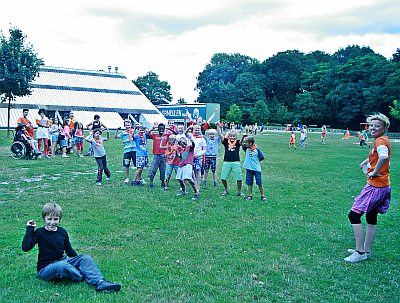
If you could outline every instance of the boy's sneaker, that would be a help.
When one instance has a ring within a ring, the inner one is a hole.
[[[96,291],[101,292],[105,291],[112,292],[117,292],[121,289],[121,285],[120,284],[110,283],[103,280],[101,280],[96,287]]]
[[[63,153],[62,158],[69,158],[69,156],[65,154],[64,155]]]
[[[245,195],[244,196],[243,192],[239,192],[237,195],[237,196],[244,197]]]
[[[169,190],[169,186],[165,186],[163,189],[163,191],[168,191]]]
[[[165,189],[165,182],[163,180],[161,183],[161,187],[164,187]]]
[[[197,192],[197,194],[196,192],[192,198],[192,200],[194,200],[195,201],[196,199],[197,201],[200,195],[200,192]]]
[[[179,192],[178,190],[177,196],[182,196],[187,195],[187,191],[184,191],[180,190]]]
[[[147,184],[147,183],[143,178],[142,180],[141,178],[140,183],[143,185]]]
[[[125,184],[129,184],[129,178],[126,178],[124,181]]]
[[[253,199],[252,196],[247,196],[245,199],[245,200],[250,201]]]
[[[111,178],[110,177],[106,177],[106,179],[108,182]]]
[[[97,187],[98,186],[101,186],[102,185],[101,182],[96,182]]]
[[[352,254],[357,251],[354,249],[347,249],[347,252],[351,254]],[[368,256],[366,257],[369,258],[371,257],[371,252],[366,252],[364,253]]]
[[[366,253],[362,254],[360,254],[356,251],[355,251],[348,257],[344,258],[344,261],[351,263],[354,263],[362,261],[367,259],[368,257]]]
[[[229,194],[229,192],[225,191],[220,195],[225,196]]]
[[[267,200],[266,196],[261,196],[261,200],[265,202],[267,201]]]
[[[148,186],[149,189],[153,189],[154,187],[153,183],[150,183]]]

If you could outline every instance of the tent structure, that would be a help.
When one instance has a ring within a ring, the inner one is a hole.
[[[73,112],[76,119],[85,125],[92,122],[95,114],[100,115],[100,120],[109,128],[123,127],[123,119],[129,118],[148,127],[155,122],[167,123],[167,119],[162,114],[136,86],[132,81],[122,74],[115,72],[95,71],[43,66],[34,82],[31,96],[17,97],[12,103],[12,108],[10,114],[10,127],[16,127],[18,117],[22,116],[22,109],[26,108],[30,110],[28,118],[33,122],[36,118],[38,109],[43,108],[47,110],[47,116],[64,119],[68,118],[70,112]],[[7,103],[0,103],[0,127],[7,127]]]

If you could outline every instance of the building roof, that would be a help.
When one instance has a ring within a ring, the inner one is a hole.
[[[100,71],[95,71],[43,66],[40,70],[39,76],[36,77],[33,83],[32,94],[27,96],[19,97],[12,103],[12,113],[10,121],[11,126],[16,126],[16,120],[14,116],[21,116],[23,108],[31,109],[32,121],[36,115],[36,110],[40,108],[44,108],[49,111],[62,111],[66,112],[73,111],[77,119],[84,124],[91,122],[95,113],[100,115],[104,124],[112,128],[122,126],[123,121],[119,114],[130,114],[134,115],[143,114],[147,114],[152,120],[159,121],[167,121],[164,117],[145,95],[143,95],[132,81],[126,78],[123,74]],[[0,106],[0,127],[7,127],[7,104],[3,102]],[[118,122],[112,120],[118,118]],[[19,113],[14,112],[18,110]],[[5,118],[2,116],[6,114]]]

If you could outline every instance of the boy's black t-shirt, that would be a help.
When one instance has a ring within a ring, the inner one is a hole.
[[[77,254],[72,247],[70,243],[67,231],[63,227],[58,227],[56,231],[48,231],[43,227],[38,228],[36,229],[32,226],[26,226],[26,232],[22,244],[22,250],[27,251],[31,250],[37,243],[39,248],[37,267],[37,272],[51,263],[58,260],[62,259],[64,256],[64,250],[68,257],[73,257],[77,256]]]
[[[240,152],[240,144],[239,140],[236,140],[236,143],[233,148],[230,147],[227,138],[223,138],[225,139],[221,142],[224,146],[225,150],[224,157],[224,161],[229,162],[233,162],[240,161],[239,150]]]

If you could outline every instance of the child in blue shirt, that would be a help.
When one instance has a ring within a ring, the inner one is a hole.
[[[134,140],[136,143],[136,171],[132,185],[136,186],[137,185],[139,186],[143,184],[142,181],[142,173],[144,168],[148,167],[148,151],[147,138],[147,134],[144,127],[143,126],[139,126],[137,134],[134,134]]]
[[[124,145],[123,166],[125,169],[125,178],[124,183],[127,184],[129,183],[129,179],[130,163],[132,162],[133,165],[136,166],[136,143],[134,137],[135,128],[132,128],[131,120],[125,120],[124,123],[125,131],[118,133],[120,127],[117,128],[114,138],[116,139],[118,138],[122,139],[123,145]]]
[[[262,153],[255,143],[254,137],[250,136],[246,133],[242,138],[243,143],[242,147],[246,154],[243,166],[246,170],[246,184],[248,187],[248,195],[245,200],[251,201],[252,199],[253,181],[255,177],[255,179],[260,191],[262,201],[267,201],[265,194],[264,188],[262,182],[262,171],[260,161],[262,161],[263,157]]]
[[[214,186],[217,186],[216,177],[216,168],[218,152],[218,147],[220,142],[220,138],[217,136],[217,132],[215,129],[211,129],[208,133],[209,137],[205,137],[207,147],[205,155],[204,171],[204,177],[203,184],[205,185],[207,184],[208,174],[210,169],[210,167],[213,175],[213,182]]]

